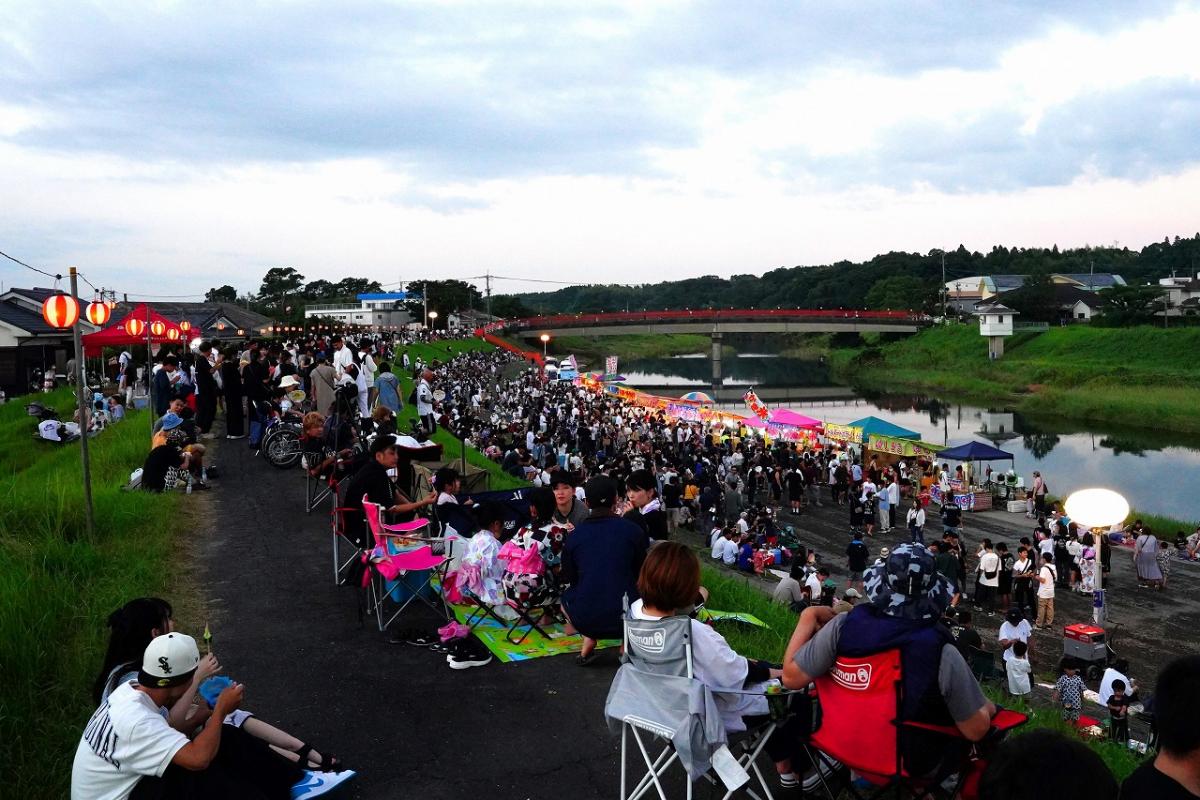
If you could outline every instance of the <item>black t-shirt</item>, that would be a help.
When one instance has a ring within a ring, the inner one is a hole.
[[[848,562],[848,570],[855,572],[860,572],[866,569],[867,563],[870,555],[868,547],[860,541],[852,541],[848,546],[847,550]]]
[[[663,504],[665,508],[672,509],[679,508],[681,505],[682,488],[676,483],[669,483],[663,486]]]
[[[345,527],[349,538],[364,547],[370,545],[370,534],[365,525],[365,520],[361,512],[363,496],[386,509],[395,504],[392,485],[386,471],[378,461],[371,457],[350,479],[346,490],[344,503],[346,508],[353,508],[357,512],[347,512],[345,519]]]
[[[648,537],[656,541],[661,541],[669,538],[667,519],[664,511],[657,509],[643,515],[640,509],[634,508],[624,513],[623,518],[636,524],[645,531]]]
[[[955,503],[947,503],[942,510],[942,521],[944,526],[956,528],[960,526],[961,522],[961,510]]]
[[[972,649],[978,650],[982,650],[982,642],[980,634],[973,628],[962,628],[959,632],[956,638],[956,645],[965,658],[969,658]]]
[[[164,444],[153,449],[149,454],[144,462],[141,483],[141,488],[148,491],[159,492],[164,491],[166,476],[169,468],[182,466],[183,458],[183,451],[178,447],[171,444]]]
[[[1120,800],[1196,800],[1197,796],[1189,792],[1180,784],[1156,769],[1151,760],[1137,768],[1122,784],[1119,796]]]

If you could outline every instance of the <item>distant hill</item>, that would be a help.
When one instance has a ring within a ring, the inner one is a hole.
[[[558,291],[510,295],[501,304],[507,316],[516,311],[567,313],[680,308],[770,308],[779,306],[809,308],[922,308],[933,311],[938,301],[942,272],[942,251],[934,250],[926,254],[890,252],[859,263],[844,261],[829,265],[777,268],[759,276],[745,274],[724,278],[709,276],[641,285],[594,285],[566,287]],[[985,254],[960,248],[945,253],[946,280],[977,275],[1100,272],[1121,274],[1129,285],[1154,282],[1173,273],[1184,274],[1200,272],[1200,232],[1188,240],[1177,237],[1146,246],[1139,251],[1109,247],[1087,247],[1060,251],[1057,247],[1021,249],[997,246]]]

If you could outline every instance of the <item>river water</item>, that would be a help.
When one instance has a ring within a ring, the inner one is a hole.
[[[1031,485],[1033,469],[1041,470],[1052,493],[1062,497],[1077,489],[1102,486],[1121,492],[1135,508],[1182,519],[1200,519],[1200,436],[1091,423],[1083,424],[1056,417],[1028,417],[1003,408],[988,409],[931,396],[895,393],[884,386],[852,389],[852,400],[792,400],[785,406],[827,422],[846,423],[873,414],[920,433],[925,442],[954,446],[973,440],[985,441],[1015,456],[1015,469]],[[779,357],[769,354],[748,354],[724,361],[724,387],[835,387],[827,366],[817,361]],[[704,355],[629,361],[622,363],[622,373],[633,387],[669,387],[669,393],[711,389],[711,364]],[[995,462],[992,467],[1000,472],[1008,468],[1007,462]],[[743,406],[726,406],[747,413]]]

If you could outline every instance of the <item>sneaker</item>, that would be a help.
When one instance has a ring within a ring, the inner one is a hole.
[[[291,788],[291,800],[298,800],[317,797],[326,794],[341,784],[353,778],[357,773],[353,770],[344,770],[339,772],[327,773],[318,773],[306,771],[300,781]]]
[[[451,669],[461,670],[485,665],[491,662],[492,656],[490,652],[473,638],[458,640],[457,645],[447,656],[447,662]]]
[[[842,766],[840,762],[831,760],[819,755],[815,760],[817,762],[814,768],[805,773],[802,782],[802,788],[805,793],[816,791],[821,784],[822,778],[829,780]]]
[[[788,773],[784,774],[779,774],[779,780],[781,789],[788,790],[797,789],[800,785],[800,781],[798,777],[795,773]]]

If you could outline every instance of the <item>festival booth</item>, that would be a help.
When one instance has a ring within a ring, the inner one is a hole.
[[[82,337],[85,357],[96,357],[101,355],[104,347],[126,347],[151,344],[178,344],[185,340],[177,324],[158,313],[144,304],[140,304],[121,320],[103,329]],[[161,326],[154,325],[161,322]]]
[[[895,439],[914,440],[919,440],[920,436],[918,432],[910,430],[878,417],[868,416],[852,422],[846,427],[859,430],[859,437],[857,441],[865,444],[869,443],[870,437],[876,435]]]
[[[1013,454],[998,449],[985,443],[972,441],[965,444],[939,451],[934,454],[937,458],[970,463],[975,462],[1001,460],[1014,460]],[[978,485],[976,481],[950,480],[950,486],[953,500],[960,508],[970,511],[987,510],[993,507],[992,489]],[[936,484],[930,487],[930,498],[939,503],[943,502],[941,488]],[[972,470],[971,474],[977,474],[979,470]]]

